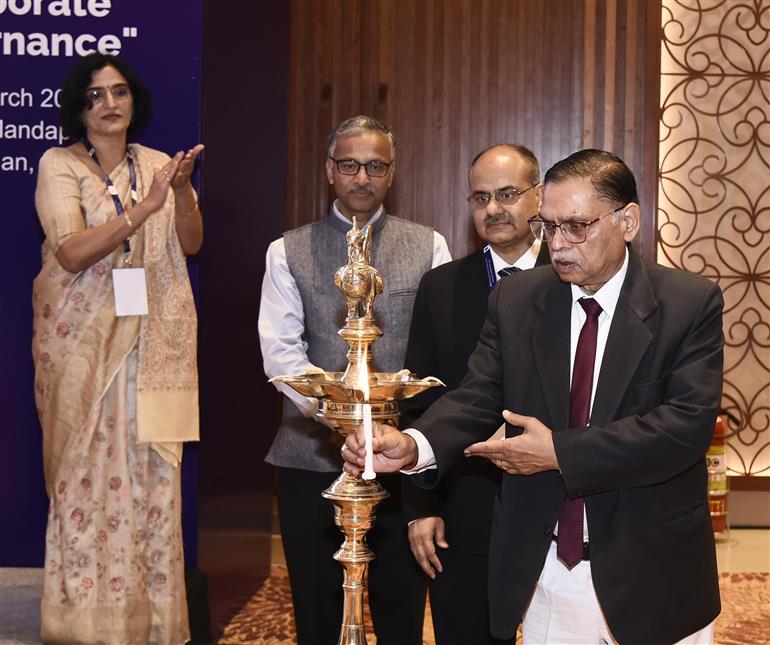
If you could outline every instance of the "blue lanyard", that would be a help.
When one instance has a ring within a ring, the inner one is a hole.
[[[490,291],[494,288],[497,282],[497,275],[494,269],[494,265],[493,260],[491,254],[490,246],[486,245],[483,249],[483,252],[488,280],[488,286]]]
[[[96,163],[102,171],[105,182],[109,193],[114,203],[118,217],[122,217],[125,212],[124,207],[119,197],[118,192],[106,171],[103,169],[99,161],[94,148],[86,136],[84,136],[82,142],[88,154]],[[138,199],[136,190],[137,186],[135,167],[131,155],[127,153],[127,160],[130,176],[131,198],[131,207],[136,206]],[[123,243],[125,254],[131,253],[130,239],[126,238]]]

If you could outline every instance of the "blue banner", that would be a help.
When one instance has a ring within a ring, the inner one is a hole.
[[[47,502],[43,485],[41,439],[33,398],[33,368],[31,358],[31,284],[40,267],[40,250],[43,237],[33,205],[38,159],[47,148],[71,143],[63,139],[58,118],[59,86],[77,58],[97,51],[125,58],[153,94],[153,118],[139,140],[143,144],[172,154],[200,142],[201,98],[202,0],[0,0],[0,212],[4,250],[0,255],[0,274],[4,283],[0,321],[0,354],[3,368],[0,383],[2,446],[0,453],[0,512],[5,530],[0,531],[0,566],[41,566],[43,559]],[[185,535],[188,563],[196,561],[195,506],[196,451],[187,455],[183,476],[185,503]]]

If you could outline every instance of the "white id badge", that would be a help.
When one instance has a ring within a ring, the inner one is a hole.
[[[148,304],[145,272],[144,268],[123,268],[112,270],[116,316],[148,315]]]

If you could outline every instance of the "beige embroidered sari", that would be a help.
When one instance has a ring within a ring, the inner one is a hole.
[[[42,634],[45,642],[90,643],[184,643],[189,638],[183,572],[179,462],[182,442],[198,438],[196,343],[196,317],[184,256],[175,232],[173,196],[137,230],[131,241],[133,266],[145,268],[150,315],[115,317],[111,270],[124,264],[123,246],[76,276],[63,270],[53,254],[67,238],[117,215],[103,180],[66,149],[54,148],[41,158],[35,205],[46,235],[42,270],[33,284],[34,325],[35,397],[42,429],[46,486],[51,501],[46,542],[46,575],[42,605]],[[129,146],[136,165],[139,200],[147,193],[153,173],[169,159],[162,153],[137,145]],[[127,162],[121,163],[110,176],[125,205],[130,203]]]

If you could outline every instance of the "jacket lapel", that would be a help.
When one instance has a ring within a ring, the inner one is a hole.
[[[535,263],[535,267],[543,266],[551,264],[550,255],[547,243],[543,242],[541,244],[540,250]]]
[[[458,270],[459,279],[459,283],[468,294],[472,293],[481,296],[486,303],[489,294],[488,286],[484,256],[482,251],[477,251],[463,258],[461,265]]]
[[[644,322],[657,307],[643,262],[635,252],[629,249],[629,264],[626,277],[613,318],[603,359],[591,416],[592,422],[606,423],[616,417],[617,411],[642,358],[654,335]]]
[[[460,321],[462,328],[471,323],[478,317],[486,318],[487,304],[489,294],[482,252],[477,252],[461,259],[457,269],[456,290],[452,308],[453,320]]]
[[[559,430],[567,427],[569,415],[569,375],[570,353],[570,320],[571,298],[569,285],[556,279],[550,288],[539,297],[535,304],[542,314],[542,323],[536,327],[533,333],[533,352],[537,369],[548,410],[551,429]]]

